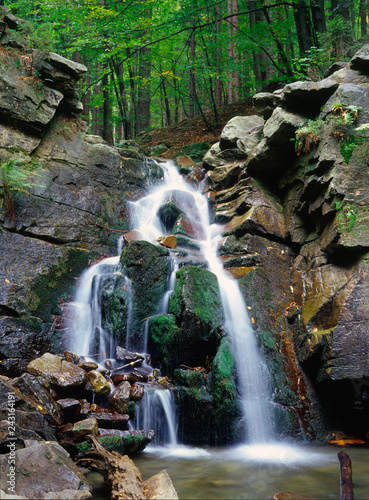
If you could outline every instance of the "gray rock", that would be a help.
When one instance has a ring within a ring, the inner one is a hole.
[[[366,85],[359,85],[351,83],[341,83],[337,88],[331,97],[326,102],[320,113],[319,118],[324,119],[331,113],[335,104],[339,104],[343,106],[354,106],[359,109],[359,115],[357,125],[368,123],[369,119],[369,98]]]
[[[264,118],[267,119],[270,117],[273,111],[276,107],[281,105],[282,96],[278,93],[262,92],[253,95],[252,99],[253,101],[253,105],[256,111],[263,115]]]
[[[223,150],[228,149],[232,149],[236,144],[238,139],[242,139],[252,132],[255,127],[259,127],[264,125],[264,119],[256,115],[250,116],[237,116],[231,119],[226,125],[223,129],[220,140],[220,149]]]
[[[328,79],[323,81],[316,82],[304,81],[300,81],[288,84],[282,89],[283,97],[283,104],[286,109],[290,111],[305,115],[310,118],[315,118],[319,112],[321,108],[332,95],[338,86],[337,82]]]
[[[283,147],[288,150],[291,149],[291,139],[294,139],[296,129],[300,127],[304,123],[305,119],[302,117],[292,113],[287,112],[278,106],[273,112],[270,118],[266,121],[263,129],[263,133],[269,146],[274,146],[278,148]]]
[[[71,459],[66,451],[56,442],[41,442],[29,441],[26,448],[15,451],[15,461],[16,465],[15,474],[15,488],[16,494],[30,498],[46,499],[49,492],[59,492],[67,489],[76,491],[80,490],[85,491],[89,491],[89,487],[84,477]],[[0,478],[1,489],[5,490],[7,485],[7,480],[6,473],[9,472],[9,455],[1,455],[0,460],[1,480]]]
[[[367,74],[369,73],[369,44],[366,44],[354,55],[350,62],[350,65],[352,69],[359,70]]]
[[[256,132],[251,133],[242,139],[237,140],[237,146],[239,149],[247,154],[249,154],[253,148],[257,146],[257,145],[263,138],[263,130],[261,129],[259,130],[254,131]]]
[[[87,71],[87,67],[84,65],[70,60],[63,57],[56,53],[52,52],[48,52],[45,58],[45,61],[56,68],[57,68],[69,75],[76,80],[80,79]]]

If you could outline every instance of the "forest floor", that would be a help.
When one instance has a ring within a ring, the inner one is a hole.
[[[251,97],[243,100],[233,104],[226,105],[218,110],[218,124],[215,123],[214,113],[210,112],[205,114],[206,119],[213,127],[210,131],[201,115],[192,119],[186,118],[176,124],[167,127],[155,129],[145,133],[141,133],[135,140],[145,149],[150,150],[150,148],[159,144],[165,144],[169,149],[159,156],[166,158],[172,158],[180,153],[184,147],[197,143],[207,143],[211,145],[219,141],[222,129],[231,118],[235,116],[244,116],[254,114]]]

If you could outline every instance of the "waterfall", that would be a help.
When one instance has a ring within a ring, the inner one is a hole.
[[[172,162],[167,162],[161,165],[164,171],[164,178],[161,186],[131,205],[134,226],[146,240],[156,243],[157,238],[168,233],[159,218],[158,213],[161,206],[174,198],[176,203],[183,212],[188,213],[201,222],[197,231],[199,238],[198,243],[203,255],[208,263],[209,270],[217,276],[223,306],[225,321],[225,329],[232,342],[234,352],[248,442],[253,443],[267,443],[273,439],[272,422],[269,403],[272,398],[272,389],[271,378],[263,355],[258,347],[245,302],[236,281],[226,273],[220,260],[217,256],[217,250],[221,235],[221,226],[210,223],[208,204],[206,197],[183,179]]]
[[[82,275],[73,302],[69,303],[69,308],[71,316],[71,323],[69,327],[68,349],[83,356],[94,355],[100,355],[104,358],[113,357],[114,346],[111,333],[102,327],[101,300],[101,282],[109,278],[114,278],[120,275],[118,264],[119,264],[119,254],[117,256],[106,258],[87,269]]]
[[[155,390],[146,390],[144,397],[136,406],[135,429],[153,429],[155,433],[154,443],[158,444],[165,444],[173,446],[177,445],[177,436],[175,406],[174,395],[173,391],[169,389],[159,389]]]

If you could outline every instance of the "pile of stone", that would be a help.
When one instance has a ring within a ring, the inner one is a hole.
[[[109,371],[99,368],[98,364],[84,359],[68,351],[62,356],[46,353],[28,364],[27,372],[16,378],[0,377],[0,451],[1,489],[5,492],[14,493],[29,498],[75,498],[81,499],[90,498],[90,488],[81,472],[72,459],[80,459],[87,453],[99,447],[106,460],[112,450],[117,461],[121,460],[122,456],[143,450],[155,435],[153,430],[128,430],[128,422],[135,402],[143,398],[144,388],[137,381],[148,381],[150,370],[136,366],[143,362],[143,356],[118,348],[118,359],[130,368],[123,375],[118,368],[109,378]],[[15,478],[16,490],[12,490],[9,480],[11,452],[16,464]],[[92,402],[96,398],[108,408],[102,408]],[[10,416],[10,412],[15,415],[15,423]],[[132,469],[134,464],[126,457]],[[41,475],[43,481],[34,480]]]

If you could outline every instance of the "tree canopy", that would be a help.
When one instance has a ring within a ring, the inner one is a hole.
[[[29,36],[31,44],[43,49],[52,49],[89,67],[88,78],[80,85],[80,95],[84,105],[84,116],[89,124],[91,133],[100,134],[110,143],[134,137],[142,131],[175,123],[184,118],[202,114],[207,128],[213,127],[206,117],[207,110],[212,110],[216,121],[219,107],[250,95],[264,87],[272,88],[297,79],[319,79],[332,61],[348,59],[367,39],[367,0],[330,1],[314,0],[269,1],[265,0],[97,0],[5,0],[12,13],[28,21],[24,28]]]

